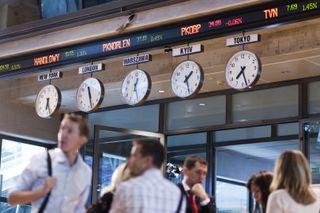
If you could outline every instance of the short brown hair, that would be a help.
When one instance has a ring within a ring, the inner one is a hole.
[[[190,170],[195,167],[196,162],[198,162],[203,165],[207,165],[207,162],[201,158],[197,156],[190,156],[186,158],[184,162],[184,165],[183,166]]]
[[[64,115],[63,119],[67,119],[73,122],[78,123],[79,127],[79,131],[81,136],[89,137],[89,128],[88,123],[86,118],[80,115],[72,113],[68,113]]]
[[[158,140],[152,139],[145,139],[141,140],[137,140],[133,142],[133,145],[138,145],[141,147],[140,152],[142,156],[151,156],[153,159],[153,165],[159,168],[160,168],[162,164],[164,161],[166,155],[166,151],[164,147]]]

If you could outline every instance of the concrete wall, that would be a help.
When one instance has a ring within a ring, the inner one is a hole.
[[[0,134],[16,136],[48,143],[55,143],[57,139],[57,134],[59,127],[60,119],[60,115],[56,115],[50,119],[43,119],[37,116],[34,108],[24,106],[20,104],[10,103],[6,102],[5,100],[1,100],[0,117]]]

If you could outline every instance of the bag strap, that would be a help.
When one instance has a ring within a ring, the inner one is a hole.
[[[180,187],[179,188],[181,193],[180,198],[180,199],[177,211],[176,212],[176,213],[180,213],[181,208],[184,195],[184,193]]]
[[[48,202],[49,198],[51,194],[51,191],[49,191],[46,196],[42,203],[38,212],[39,213],[43,213]],[[47,151],[47,164],[48,172],[48,176],[52,176],[52,164],[50,155],[48,149]]]

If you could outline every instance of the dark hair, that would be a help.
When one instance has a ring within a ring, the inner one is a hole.
[[[265,171],[261,171],[256,174],[252,176],[251,177],[248,181],[246,185],[249,191],[251,191],[252,184],[256,185],[260,190],[261,192],[261,205],[264,213],[265,211],[266,213],[266,207],[268,198],[271,192],[270,190],[270,186],[273,179],[273,175],[269,172]]]
[[[186,158],[184,162],[184,167],[185,167],[190,170],[195,167],[196,162],[198,162],[203,165],[207,165],[207,162],[201,158],[197,156],[190,156]]]
[[[68,114],[65,114],[63,118],[63,119],[67,119],[73,122],[78,123],[79,127],[79,131],[81,136],[89,137],[89,128],[88,123],[86,118],[80,115],[72,113]]]
[[[153,165],[159,168],[160,168],[162,164],[164,161],[166,155],[166,151],[164,147],[158,140],[152,139],[145,139],[141,140],[137,140],[133,142],[134,145],[138,145],[141,147],[140,152],[142,156],[151,156],[153,159]]]

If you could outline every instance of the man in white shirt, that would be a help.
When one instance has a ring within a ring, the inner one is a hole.
[[[44,200],[46,195],[51,191],[50,197],[44,209],[45,213],[85,213],[85,204],[89,194],[91,182],[91,169],[83,160],[78,151],[87,141],[89,129],[86,119],[81,116],[73,114],[66,114],[60,125],[58,136],[58,148],[49,151],[52,163],[52,176],[48,177],[47,153],[46,152],[33,156],[29,164],[24,170],[18,179],[15,186],[10,190],[8,200],[11,205],[32,203],[32,213],[37,213]]]
[[[113,201],[110,213],[177,213],[175,212],[184,213],[186,204],[184,197],[181,191],[178,187],[163,177],[160,168],[165,158],[166,153],[163,145],[159,141],[148,139],[150,140],[144,140],[134,141],[130,158],[128,162],[128,166],[132,176],[137,176],[123,183],[117,188]]]

